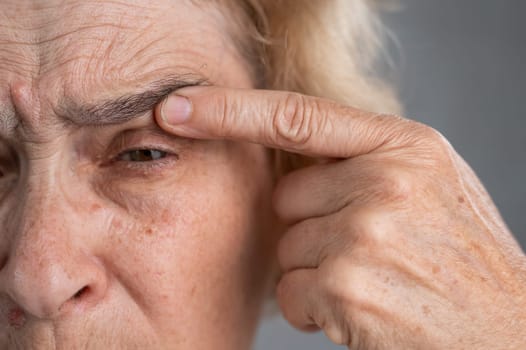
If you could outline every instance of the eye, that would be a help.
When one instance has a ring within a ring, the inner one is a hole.
[[[162,159],[167,157],[168,153],[164,151],[156,149],[137,149],[133,150],[130,150],[120,153],[117,158],[119,161],[132,162],[150,162]]]

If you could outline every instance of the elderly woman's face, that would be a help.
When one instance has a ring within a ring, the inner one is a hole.
[[[187,1],[53,1],[5,0],[0,3],[0,347],[7,348],[108,349],[112,348],[231,349],[248,347],[270,276],[271,253],[275,238],[270,234],[269,195],[272,184],[268,151],[259,146],[220,141],[195,141],[166,135],[155,125],[152,114],[155,103],[172,89],[205,81],[224,86],[251,87],[251,76],[228,35],[227,21],[218,11]]]

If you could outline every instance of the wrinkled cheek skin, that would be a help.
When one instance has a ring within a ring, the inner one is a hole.
[[[247,324],[256,324],[259,306],[265,292],[264,284],[267,278],[272,237],[265,237],[267,229],[262,223],[261,208],[269,213],[271,186],[270,181],[252,181],[257,175],[244,172],[241,164],[224,159],[215,166],[212,174],[197,167],[180,175],[154,181],[128,182],[113,180],[98,189],[101,210],[107,211],[107,243],[101,248],[105,263],[126,292],[134,298],[134,303],[143,307],[142,311],[160,334],[171,335],[170,343],[183,344],[196,348],[208,348],[212,339],[217,348],[244,348],[246,339],[238,333],[242,323],[250,336],[250,329],[246,329]],[[260,168],[270,168],[263,161]],[[218,347],[222,340],[224,347]],[[266,217],[263,222],[271,222]]]
[[[40,320],[29,314],[23,313],[13,302],[2,295],[0,306],[0,349],[109,349],[166,348],[166,344],[157,338],[155,326],[149,316],[153,316],[152,308],[140,303],[139,295],[146,295],[141,289],[141,283],[150,283],[146,277],[143,281],[123,280],[119,274],[127,271],[131,275],[147,277],[148,270],[133,261],[135,257],[146,257],[147,253],[134,243],[141,238],[140,223],[126,212],[118,213],[105,206],[107,202],[87,191],[80,191],[77,197],[87,200],[81,200],[69,211],[64,211],[65,206],[47,207],[46,211],[62,210],[59,214],[64,216],[64,221],[83,216],[84,220],[75,223],[84,230],[73,230],[65,233],[84,241],[90,235],[100,244],[91,254],[101,260],[108,275],[109,285],[103,299],[96,305],[85,308],[74,309],[69,315],[53,320]],[[0,219],[3,223],[2,230],[21,223],[13,211],[5,209],[16,207],[11,203],[17,196],[9,196],[0,213]],[[150,262],[153,266],[163,263],[153,256]],[[63,231],[62,223],[56,220],[57,231]],[[80,247],[89,250],[89,243]],[[120,229],[114,224],[121,221]],[[27,225],[39,225],[36,221]],[[158,293],[151,292],[152,299]],[[61,232],[57,234],[61,237],[65,237]],[[123,258],[120,262],[113,258]],[[103,237],[102,241],[94,237]],[[61,254],[69,254],[66,250]]]
[[[56,216],[58,226],[65,222],[60,236],[100,260],[108,279],[108,287],[102,300],[92,307],[75,311],[55,320],[37,320],[30,316],[22,328],[11,327],[2,319],[1,331],[5,331],[3,349],[26,349],[41,348],[74,349],[78,348],[99,349],[147,348],[164,349],[247,349],[257,323],[260,307],[265,295],[275,237],[269,235],[271,178],[263,169],[271,169],[262,148],[246,154],[230,150],[184,163],[174,169],[155,177],[132,179],[125,176],[96,176],[90,181],[64,181],[71,196],[53,208],[46,208],[48,215]],[[243,166],[248,158],[255,164],[253,168]],[[8,205],[17,195],[10,195]]]

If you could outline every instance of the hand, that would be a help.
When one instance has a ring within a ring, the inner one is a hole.
[[[275,192],[275,210],[281,218],[292,224],[279,244],[278,256],[283,275],[277,288],[277,298],[286,319],[295,327],[305,330],[321,328],[333,342],[346,345],[351,349],[526,349],[526,258],[474,173],[439,133],[427,126],[395,116],[372,114],[326,100],[285,92],[225,89],[213,87],[193,87],[176,91],[191,100],[191,107],[161,102],[156,117],[161,127],[172,133],[193,138],[224,138],[258,143],[271,147],[313,156],[335,158],[339,161],[316,165],[292,172],[281,179]]]

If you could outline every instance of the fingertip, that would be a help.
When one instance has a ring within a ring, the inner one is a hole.
[[[191,101],[186,97],[180,95],[176,93],[172,93],[167,97],[160,103],[158,112],[157,114],[158,122],[168,126],[176,126],[184,123],[188,121],[192,114],[193,110],[193,106]]]

